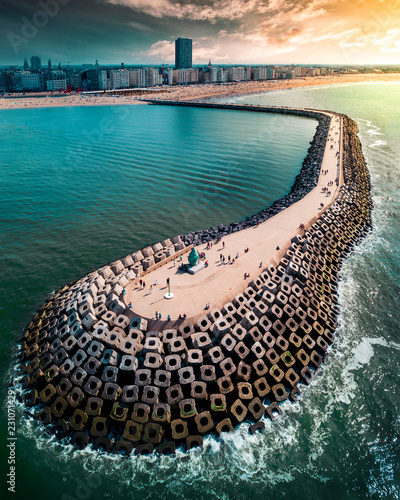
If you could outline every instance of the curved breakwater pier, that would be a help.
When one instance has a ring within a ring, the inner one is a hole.
[[[267,209],[241,222],[175,237],[150,246],[92,272],[52,294],[34,316],[23,333],[17,365],[17,383],[22,384],[25,405],[31,414],[59,438],[80,448],[92,445],[94,449],[121,454],[172,453],[181,444],[187,449],[201,445],[205,434],[229,432],[243,421],[251,421],[250,432],[264,428],[263,415],[274,420],[281,412],[279,402],[297,399],[302,384],[309,384],[326,356],[329,345],[333,343],[339,311],[337,289],[341,262],[370,227],[371,198],[369,177],[363,156],[356,123],[346,116],[324,111],[201,103],[157,102],[156,104],[219,108],[298,115],[318,120],[317,131],[302,169],[290,193]],[[153,284],[154,277],[170,275],[174,260],[186,258],[194,245],[201,253],[205,244],[213,243],[219,254],[221,241],[231,248],[240,244],[243,234],[250,250],[232,265],[217,266],[208,250],[209,266],[197,274],[176,273],[176,297],[159,301],[156,307],[185,307],[190,312],[185,319],[179,319],[174,308],[170,319],[155,320],[149,312],[154,300],[153,292],[141,290],[140,279]],[[204,301],[193,304],[192,291],[198,295],[203,290],[212,291],[212,307],[204,312]],[[334,178],[332,193],[320,190],[326,181]],[[250,278],[243,280],[241,265],[249,269]],[[226,292],[221,288],[227,280],[232,284]],[[281,238],[277,248],[276,234]],[[267,240],[272,232],[275,240]]]

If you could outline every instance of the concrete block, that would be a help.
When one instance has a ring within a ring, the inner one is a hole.
[[[231,416],[231,420],[240,423],[245,419],[248,411],[247,408],[240,399],[237,399],[232,405],[229,412]]]
[[[218,434],[222,434],[224,432],[233,432],[233,426],[231,422],[230,418],[225,418],[225,419],[218,423],[216,427],[216,430]]]
[[[148,421],[151,410],[150,406],[146,404],[140,403],[135,403],[131,417],[132,421],[137,422],[143,424],[147,423]]]
[[[126,308],[122,301],[121,301],[117,299],[111,303],[109,307],[110,311],[114,312],[117,316],[120,315],[125,312]]]
[[[261,400],[257,397],[252,400],[248,406],[249,413],[251,414],[252,418],[256,421],[260,419],[264,414],[265,410],[265,406],[262,404]]]
[[[269,372],[269,369],[263,359],[257,359],[257,360],[253,362],[252,366],[257,376],[257,377],[261,377],[265,375]]]
[[[229,376],[225,377],[225,376],[218,379],[217,378],[217,383],[219,388],[219,392],[226,395],[234,390],[234,387],[231,379]]]
[[[147,331],[147,320],[144,319],[139,317],[135,317],[130,320],[130,329],[134,329],[144,331],[142,332]]]
[[[212,365],[202,365],[200,368],[200,374],[201,380],[207,383],[211,383],[215,381],[216,379],[216,374],[215,367]]]
[[[133,259],[131,255],[129,255],[122,259],[122,263],[125,268],[127,268],[131,267],[134,263]]]
[[[158,387],[164,388],[168,388],[171,384],[171,372],[170,372],[166,370],[156,370],[155,374],[154,385]]]
[[[192,365],[187,367],[183,367],[178,370],[179,382],[182,386],[183,385],[189,384],[195,380],[195,376]]]
[[[167,401],[169,405],[173,405],[178,404],[182,399],[183,401],[184,397],[181,386],[177,384],[166,389],[165,393],[167,397]]]
[[[267,381],[265,377],[261,377],[255,381],[253,385],[260,399],[262,399],[270,393],[271,389],[267,382]]]
[[[180,418],[186,419],[195,417],[197,414],[196,404],[194,399],[192,398],[188,398],[190,399],[184,399],[179,402]]]
[[[182,360],[179,354],[174,354],[166,356],[164,361],[165,363],[165,369],[170,372],[176,371],[180,369]]]
[[[215,337],[215,338],[219,339],[223,337],[225,335],[231,332],[232,330],[229,324],[224,317],[215,322],[213,326],[213,333]]]
[[[211,415],[209,411],[205,411],[195,416],[195,421],[196,425],[199,433],[202,434],[210,432],[214,425]]]
[[[160,368],[162,367],[164,362],[162,357],[160,354],[152,352],[147,352],[145,356],[144,365],[146,368],[155,370]]]
[[[188,423],[181,419],[176,419],[171,422],[171,424],[172,436],[175,441],[178,441],[186,438],[189,434],[189,433],[187,424]]]
[[[149,246],[142,250],[142,254],[145,261],[148,258],[153,256],[154,255],[154,251],[152,247],[150,246]]]
[[[142,387],[149,385],[151,385],[152,381],[152,377],[151,370],[147,369],[140,369],[136,371],[135,378],[135,385]]]
[[[153,410],[151,416],[152,420],[159,423],[170,423],[171,417],[171,410],[169,405],[164,403],[155,403],[153,406]]]
[[[181,236],[175,236],[173,237],[172,237],[170,241],[171,241],[172,244],[176,244],[181,242],[182,240]]]
[[[155,386],[146,386],[143,388],[142,401],[145,403],[151,405],[159,402],[160,388]]]
[[[111,265],[111,269],[114,274],[116,276],[120,274],[125,268],[123,264],[120,260],[118,260]]]
[[[154,266],[155,262],[153,257],[146,257],[142,262],[143,271],[147,271],[150,267]]]
[[[85,330],[90,330],[91,326],[95,323],[97,322],[97,318],[92,313],[88,313],[83,319],[82,321],[82,325],[87,329]]]
[[[205,400],[208,398],[207,389],[207,384],[204,382],[195,381],[191,383],[191,390],[190,394],[191,398],[199,399],[200,400]]]

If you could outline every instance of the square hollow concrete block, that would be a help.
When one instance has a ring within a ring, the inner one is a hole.
[[[166,257],[164,252],[162,251],[161,251],[154,255],[154,262],[157,263],[161,262],[161,261],[165,260]]]
[[[98,297],[102,295],[108,296],[110,294],[111,290],[111,285],[109,284],[105,284],[103,287],[99,288],[98,295]]]
[[[161,243],[162,247],[165,248],[169,247],[172,244],[170,239],[165,239],[167,240],[163,240]]]
[[[113,286],[112,291],[113,294],[117,295],[118,298],[122,293],[123,291],[123,286],[118,283],[119,281],[118,279],[118,282]]]
[[[143,350],[143,354],[145,355],[148,353],[154,353],[161,354],[163,351],[163,344],[160,338],[152,337],[148,338],[146,338]]]
[[[98,289],[102,288],[105,284],[105,282],[104,278],[100,275],[95,279],[94,283]]]
[[[122,302],[118,300],[114,300],[110,306],[110,310],[113,311],[116,315],[120,315],[121,314],[125,311],[126,307],[125,306]]]
[[[131,270],[134,272],[135,276],[138,275],[143,272],[143,267],[141,263],[137,263],[132,266]]]
[[[180,243],[182,241],[181,236],[175,236],[171,238],[171,243],[174,244]]]
[[[115,275],[119,275],[124,269],[125,268],[123,264],[119,259],[118,261],[114,262],[111,267],[112,270]]]
[[[130,320],[130,329],[134,329],[138,330],[143,331],[143,332],[147,330],[147,320],[144,319],[140,317],[135,317]]]
[[[88,294],[94,297],[98,294],[98,290],[97,286],[93,283],[85,285],[82,291],[86,294]]]
[[[143,249],[142,252],[144,259],[145,259],[154,255],[154,251],[152,247],[150,246]]]
[[[118,283],[118,285],[124,288],[128,285],[129,281],[129,280],[126,275],[122,275],[119,280]]]
[[[144,256],[142,252],[140,251],[134,252],[131,256],[134,263],[138,263],[141,262],[144,258]]]
[[[161,243],[157,243],[152,246],[152,247],[154,254],[158,253],[163,250],[164,247],[163,246]]]
[[[70,328],[70,334],[76,337],[79,337],[84,331],[83,325],[82,325],[81,321],[77,320]]]
[[[142,261],[143,270],[146,271],[151,267],[154,265],[154,258],[151,256],[146,258]]]
[[[84,318],[82,321],[83,326],[84,326],[88,331],[95,322],[96,324],[97,318],[92,313],[88,313]]]
[[[95,299],[93,303],[93,307],[96,308],[101,305],[106,303],[106,296],[104,295],[98,295]]]
[[[183,242],[179,242],[179,243],[174,244],[174,248],[176,252],[183,250],[185,248],[185,244]]]
[[[175,249],[173,245],[170,245],[164,249],[164,253],[166,257],[167,258],[175,254]]]
[[[122,259],[122,262],[125,268],[127,268],[133,265],[134,263],[133,259],[131,255],[129,255]]]
[[[128,282],[132,281],[135,278],[136,274],[131,268],[126,274],[127,275],[125,275],[128,280]]]

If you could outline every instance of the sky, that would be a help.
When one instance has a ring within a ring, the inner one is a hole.
[[[179,36],[193,38],[193,64],[205,64],[211,59],[213,64],[322,64],[357,65],[400,64],[400,0],[4,0],[0,0],[0,65],[22,64],[25,56],[40,55],[44,64],[50,57],[54,63],[71,64],[94,63],[97,58],[100,64],[158,64],[174,62],[174,40]]]

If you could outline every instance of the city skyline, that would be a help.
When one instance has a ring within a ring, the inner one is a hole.
[[[58,63],[77,65],[100,59],[104,65],[122,62],[129,64],[174,64],[175,40],[179,36],[193,39],[193,65],[206,64],[210,58],[217,64],[316,64],[335,65],[396,64],[400,59],[400,5],[398,1],[360,0],[355,7],[343,1],[319,0],[223,0],[213,1],[193,0],[189,3],[182,0],[87,0],[84,5],[76,0],[45,0],[33,3],[26,0],[2,0],[0,7],[0,65],[20,64],[22,58],[41,53]]]

